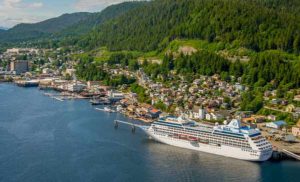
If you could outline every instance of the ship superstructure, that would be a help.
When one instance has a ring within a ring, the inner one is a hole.
[[[215,126],[197,123],[191,120],[185,119],[181,117],[173,117],[169,116],[167,117],[161,118],[149,127],[143,127],[143,130],[154,139],[163,143],[175,146],[210,153],[244,160],[255,161],[264,161],[269,159],[272,154],[272,145],[263,137],[258,129],[254,129],[247,126],[242,126],[239,120],[234,119],[228,124],[220,125],[216,124]]]

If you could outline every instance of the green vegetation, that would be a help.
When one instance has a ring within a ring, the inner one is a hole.
[[[44,47],[56,47],[56,45],[48,45],[51,44],[57,44],[62,41],[61,45],[73,45],[77,35],[78,36],[87,33],[92,30],[96,26],[101,25],[107,21],[122,15],[128,11],[135,8],[146,4],[146,2],[126,2],[117,5],[113,5],[98,13],[79,13],[65,14],[59,17],[50,19],[39,23],[31,24],[20,24],[6,31],[0,30],[0,41],[3,42],[21,43],[23,41],[27,41],[36,45]]]
[[[79,62],[76,69],[76,73],[79,78],[86,81],[101,81],[106,85],[116,87],[125,84],[129,84],[127,85],[134,83],[136,80],[133,78],[127,78],[127,77],[123,75],[113,76],[110,75],[105,71],[101,68],[101,64],[96,64],[91,56],[84,56],[86,57],[82,57],[82,58]]]
[[[148,98],[150,98],[148,94],[146,94],[146,89],[135,83],[133,84],[132,84],[130,88],[131,92],[136,93],[138,97],[138,101],[142,103],[151,103],[151,100]]]
[[[277,116],[276,120],[282,120],[286,121],[288,125],[292,126],[296,124],[296,122],[293,117],[292,114],[279,112],[271,110],[265,109],[261,109],[258,113],[258,114],[267,115],[275,115]]]
[[[241,110],[245,111],[249,111],[258,112],[263,106],[263,97],[261,93],[256,93],[252,91],[250,91],[242,94],[242,97]]]
[[[161,101],[157,102],[154,106],[156,108],[162,110],[160,111],[165,111],[169,108]]]
[[[75,13],[71,14],[65,14],[59,17],[47,20],[39,23],[33,24],[20,24],[8,30],[1,34],[0,33],[0,38],[1,42],[13,42],[24,41],[28,40],[32,41],[36,39],[44,37],[48,37],[53,33],[55,33],[61,31],[66,28],[66,27],[71,26],[89,17],[91,15],[88,13]]]
[[[195,0],[186,1],[176,0],[157,0],[151,2],[144,6],[135,9],[122,16],[100,26],[84,37],[79,43],[80,46],[91,49],[101,46],[106,46],[111,50],[136,50],[147,51],[160,49],[162,50],[173,40],[177,38],[205,40],[209,42],[216,42],[229,43],[237,47],[244,47],[256,51],[273,50],[275,49],[298,54],[300,50],[300,33],[299,2],[295,0],[288,1],[280,0],[265,1],[255,0],[251,1],[237,0],[205,0],[201,1]],[[256,13],[253,13],[254,8]]]

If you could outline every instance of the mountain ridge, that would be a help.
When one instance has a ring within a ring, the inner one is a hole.
[[[112,19],[146,3],[145,1],[132,1],[128,2],[124,2],[119,4],[109,6],[100,12],[95,13],[81,12],[66,14],[53,18],[51,18],[41,22],[28,24],[29,23],[22,23],[15,26],[5,31],[0,30],[0,41],[4,42],[8,42],[15,43],[26,41],[33,41],[46,38],[51,39],[58,39],[71,36],[77,36],[88,32],[92,30],[95,26],[103,23],[108,20]]]
[[[165,48],[171,41],[177,38],[190,39],[199,39],[206,40],[210,42],[220,42],[232,44],[238,47],[244,47],[256,51],[272,50],[276,49],[298,54],[300,51],[300,15],[300,3],[295,0],[291,0],[287,2],[283,0],[253,0],[249,1],[239,0],[204,0],[200,1],[194,0],[185,1],[175,0],[154,0],[145,6],[137,8],[121,16],[114,20],[99,26],[94,30],[77,42],[79,46],[90,49],[105,46],[112,50],[128,50],[151,51]],[[255,14],[252,13],[255,8],[257,10]]]

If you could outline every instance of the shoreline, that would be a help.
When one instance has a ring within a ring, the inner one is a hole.
[[[283,152],[282,151],[282,147],[278,147],[278,143],[279,142],[275,142],[276,144],[275,146],[273,141],[269,141],[271,142],[274,149],[273,152],[272,156],[270,160],[271,161],[284,161],[282,160],[296,161],[296,160],[287,155]],[[116,111],[115,113],[119,113],[130,119],[131,119],[135,120],[144,124],[149,124],[155,121],[154,119],[149,119],[136,116],[132,114],[128,111],[125,111],[124,109],[120,111]],[[47,97],[52,98],[60,101],[64,101],[71,100],[71,98],[59,98],[62,97],[69,96],[70,93],[66,94],[67,93],[60,90],[52,89],[51,90],[61,94],[55,95],[54,96],[56,97],[53,97],[50,93],[49,95],[42,89],[39,90],[42,91],[44,92],[44,95],[45,96],[49,96]],[[0,82],[1,83],[11,84],[15,86],[20,87],[19,85],[15,84],[12,82]],[[90,98],[86,98],[80,97],[75,98],[71,97],[74,99],[81,99],[86,100]],[[300,153],[298,152],[292,151],[293,153],[298,154]],[[281,146],[283,146],[283,144],[279,144]],[[71,93],[71,95],[73,94],[75,93]],[[30,87],[33,88],[35,87]]]

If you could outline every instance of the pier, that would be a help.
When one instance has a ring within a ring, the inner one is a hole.
[[[115,125],[116,123],[119,124],[120,123],[126,125],[138,127],[141,127],[143,125],[136,124],[129,122],[118,120],[114,120]]]
[[[136,124],[129,122],[118,120],[114,120],[114,126],[116,130],[119,126],[119,124],[123,124],[129,126],[131,126],[131,132],[134,133],[135,133],[136,128],[141,128],[142,130],[144,126],[145,128],[145,126],[138,124]]]
[[[283,149],[282,152],[287,155],[295,159],[300,161],[300,156],[287,150]]]

